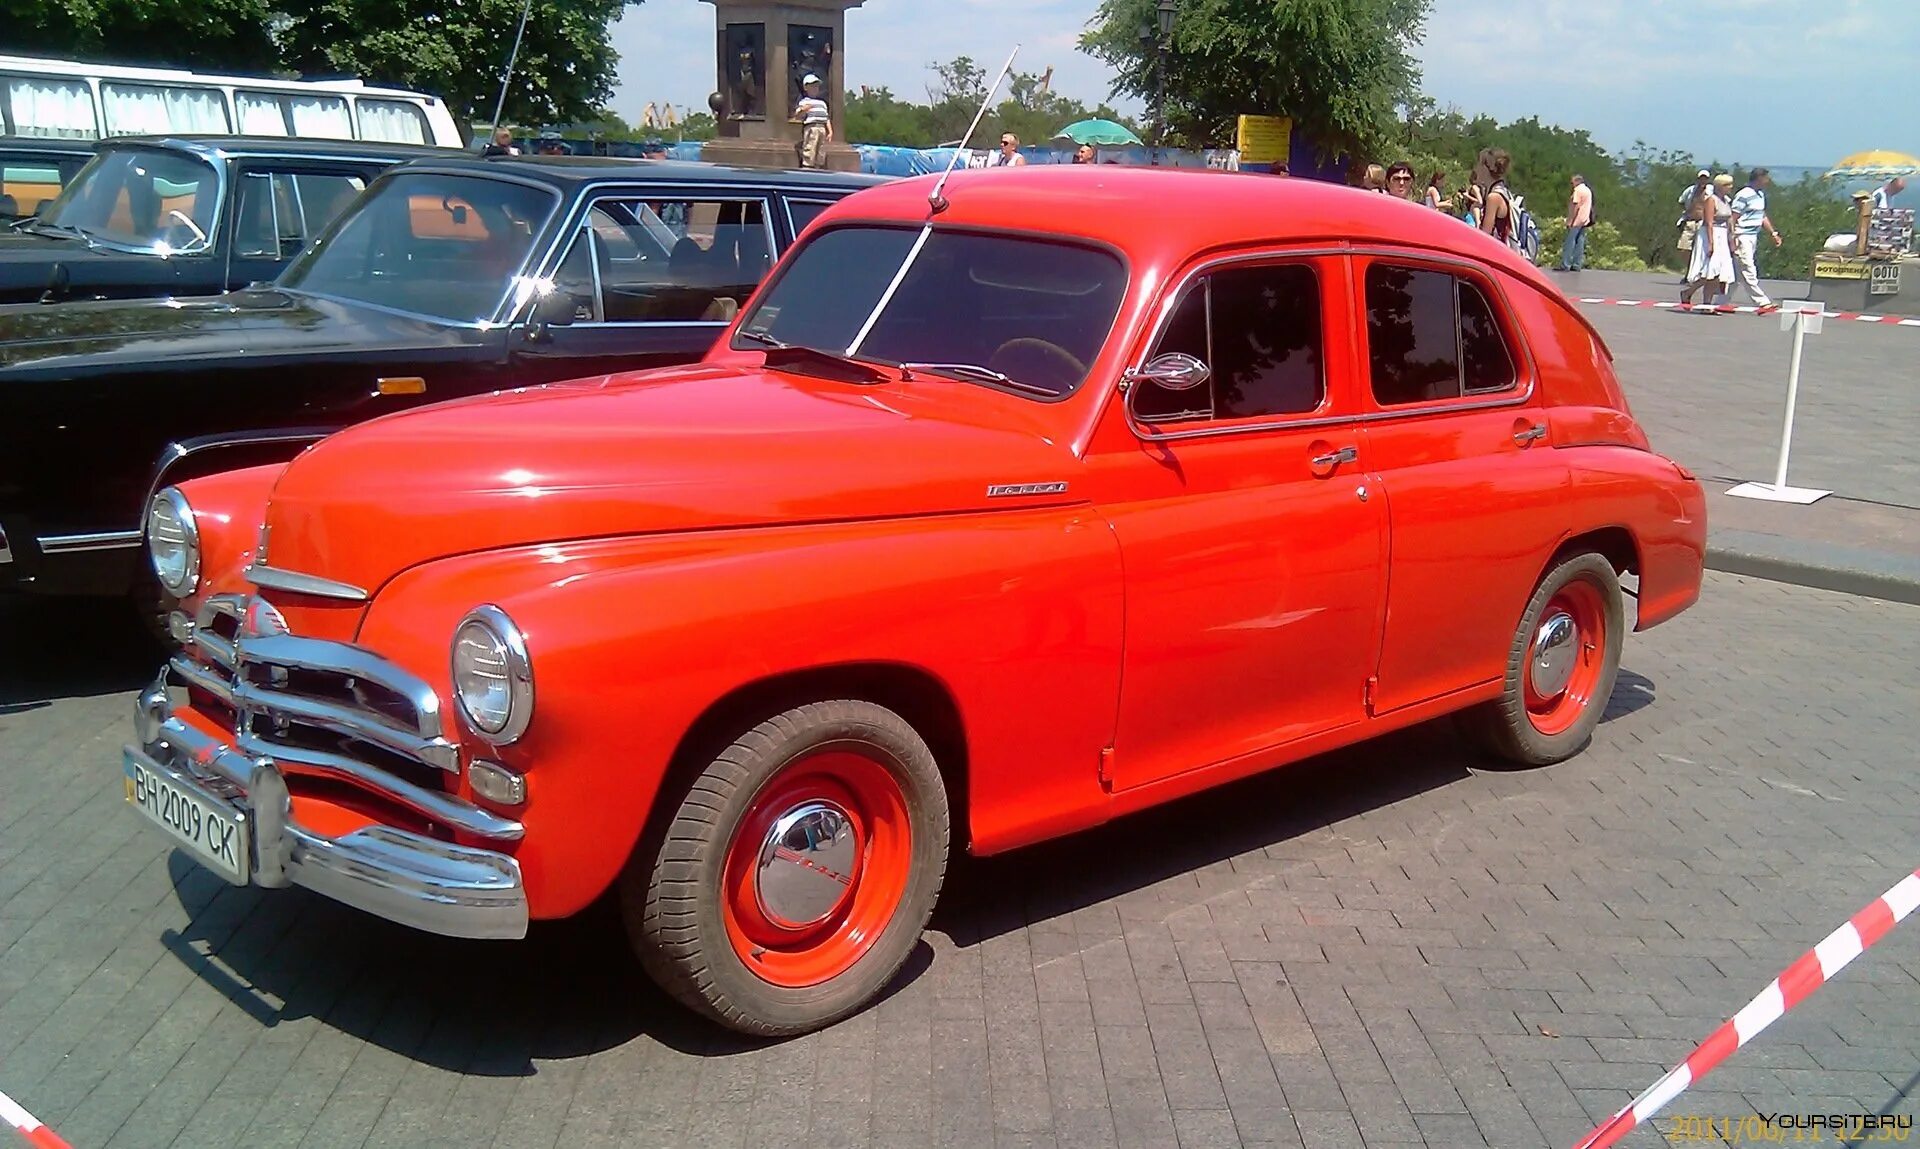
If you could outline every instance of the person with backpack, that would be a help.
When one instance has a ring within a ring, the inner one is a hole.
[[[1483,151],[1476,166],[1476,183],[1485,181],[1479,228],[1516,251],[1530,262],[1536,261],[1539,247],[1539,232],[1537,224],[1525,207],[1524,198],[1514,194],[1505,180],[1512,160],[1504,149],[1492,148]]]

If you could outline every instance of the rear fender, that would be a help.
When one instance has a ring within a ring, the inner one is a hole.
[[[1688,472],[1660,454],[1625,447],[1594,445],[1568,449],[1573,485],[1567,505],[1580,508],[1586,521],[1570,525],[1569,537],[1609,527],[1623,527],[1632,536],[1638,556],[1640,581],[1636,630],[1645,630],[1673,617],[1698,600],[1704,569],[1707,521],[1705,495],[1700,483]]]

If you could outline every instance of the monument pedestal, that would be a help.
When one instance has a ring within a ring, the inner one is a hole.
[[[802,79],[810,73],[821,79],[835,137],[824,153],[828,170],[858,171],[859,154],[844,142],[845,76],[840,57],[847,11],[865,0],[707,0],[716,10],[717,88],[712,101],[719,127],[718,137],[702,146],[702,158],[718,163],[757,168],[799,168],[800,125],[789,120],[803,93]]]
[[[799,167],[797,148],[799,130],[797,125],[789,125],[793,128],[792,139],[753,139],[721,137],[707,141],[702,145],[701,156],[702,161],[739,167],[784,169],[795,169]],[[855,149],[843,143],[832,142],[826,148],[826,170],[852,172],[860,170],[860,155]]]

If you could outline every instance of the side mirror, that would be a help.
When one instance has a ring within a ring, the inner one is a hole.
[[[1202,361],[1187,353],[1171,352],[1156,356],[1140,368],[1127,372],[1122,379],[1127,414],[1137,433],[1148,435],[1143,428],[1148,424],[1186,417],[1182,415],[1143,415],[1139,409],[1140,395],[1149,389],[1146,384],[1165,391],[1180,392],[1192,390],[1205,384],[1211,377],[1210,368]]]
[[[1202,386],[1210,377],[1210,369],[1204,362],[1193,356],[1182,352],[1171,352],[1158,355],[1136,371],[1130,373],[1130,378],[1137,382],[1150,382],[1166,390],[1183,391]]]
[[[527,338],[532,342],[541,342],[550,338],[550,328],[570,326],[574,323],[577,304],[572,294],[563,290],[554,289],[536,298],[530,314]]]

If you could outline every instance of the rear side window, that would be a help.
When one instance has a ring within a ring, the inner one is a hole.
[[[1487,296],[1476,284],[1441,271],[1377,263],[1366,269],[1365,284],[1371,382],[1375,401],[1382,406],[1400,406],[1508,390],[1517,384],[1516,361]]]

